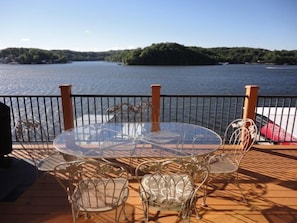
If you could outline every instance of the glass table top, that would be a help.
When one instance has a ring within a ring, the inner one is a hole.
[[[145,123],[101,123],[81,126],[71,129],[65,131],[56,137],[53,143],[55,148],[62,153],[78,157],[109,158],[129,158],[133,157],[137,158],[148,157],[146,158],[155,157],[165,158],[174,157],[186,157],[206,155],[218,149],[222,142],[221,138],[216,132],[198,125],[188,124],[184,123],[166,122],[154,123],[149,122]]]

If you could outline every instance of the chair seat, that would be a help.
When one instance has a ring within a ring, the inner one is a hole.
[[[128,196],[128,190],[123,189],[128,187],[128,183],[127,179],[122,178],[118,178],[113,180],[108,179],[104,180],[97,179],[85,180],[81,180],[78,185],[74,192],[72,197],[76,202],[77,208],[81,211],[91,211],[95,212],[100,211],[105,211],[112,210],[116,208],[120,205],[124,203]]]
[[[223,157],[225,158],[217,158],[210,163],[209,166],[209,173],[212,174],[228,174],[236,172],[238,169],[238,165],[231,161],[228,157]]]
[[[180,138],[180,135],[176,133],[167,131],[160,131],[156,132],[151,132],[145,135],[144,138],[145,139],[152,142],[159,143],[167,143],[172,141],[178,138]]]
[[[150,205],[159,204],[158,206],[174,206],[178,207],[188,201],[192,196],[194,190],[194,186],[191,181],[190,177],[187,175],[152,175],[148,174],[143,177],[141,183],[143,187],[140,194],[142,199],[143,200],[147,199]],[[144,192],[146,195],[145,197]]]
[[[102,149],[108,149],[108,151],[112,151],[114,150],[115,152],[120,151],[131,151],[135,150],[136,146],[131,140],[131,142],[127,141],[115,141],[107,140],[101,145]]]

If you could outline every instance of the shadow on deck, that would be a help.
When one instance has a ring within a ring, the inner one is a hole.
[[[208,198],[208,207],[200,208],[200,212],[202,219],[198,220],[193,217],[191,222],[218,223],[244,222],[247,223],[255,222],[266,223],[297,223],[297,149],[276,149],[272,150],[264,149],[253,149],[247,155],[243,161],[240,173],[240,185],[249,204],[240,203],[240,193],[237,187],[233,184],[228,184],[218,181],[213,182],[213,188],[210,188],[210,194]],[[72,222],[71,210],[67,200],[66,194],[50,173],[41,173],[35,182],[35,169],[30,165],[22,160],[21,153],[13,152],[14,157],[11,167],[5,168],[0,168],[1,185],[0,218],[0,223],[17,222],[50,223],[68,223]],[[130,195],[128,201],[127,208],[128,222],[143,222],[143,216],[142,207],[138,195],[138,186],[136,182],[131,181],[130,186]],[[151,218],[152,222],[174,222],[176,218],[176,212],[163,212]],[[80,218],[78,222],[82,223],[105,222],[111,222],[110,214],[106,214],[93,216],[91,219]],[[151,214],[156,214],[152,209]],[[201,205],[201,199],[197,205]],[[140,161],[135,161],[135,165]]]

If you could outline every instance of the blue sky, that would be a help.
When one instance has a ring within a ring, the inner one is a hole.
[[[11,47],[25,47],[47,49],[66,49],[80,51],[104,51],[112,49],[133,49],[139,47],[143,48],[154,43],[169,42],[175,42],[186,46],[213,47],[247,47],[262,48],[272,50],[297,50],[297,0],[291,0],[153,0],[16,0],[1,1],[0,16],[0,49]]]

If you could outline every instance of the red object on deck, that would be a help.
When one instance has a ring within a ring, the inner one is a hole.
[[[275,142],[281,142],[278,144],[287,145],[297,145],[297,143],[289,142],[292,141],[297,141],[297,138],[293,137],[290,133],[287,132],[282,128],[278,125],[272,122],[269,122],[263,126],[260,131],[262,135],[263,135],[267,138]]]

